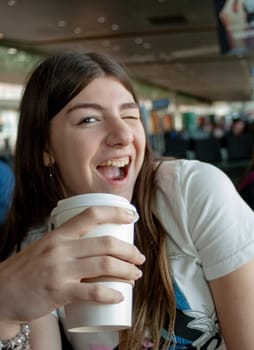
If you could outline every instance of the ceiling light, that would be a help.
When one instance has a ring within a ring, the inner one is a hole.
[[[117,24],[113,24],[111,27],[112,30],[115,31],[119,29],[119,25]]]
[[[139,37],[138,36],[135,40],[135,44],[139,45],[140,44],[143,42],[143,39]]]
[[[82,30],[80,27],[76,27],[74,30],[75,35],[76,34],[80,34]]]
[[[98,16],[98,20],[97,18],[98,23],[105,23],[106,22],[106,18],[102,16],[100,16],[99,18]]]
[[[15,0],[9,0],[8,2],[8,6],[12,6],[10,7],[15,6],[16,2]]]
[[[17,49],[15,48],[10,48],[7,50],[8,54],[13,55],[17,53]]]
[[[58,25],[57,23],[58,27],[65,27],[66,25],[66,21],[65,20],[62,20],[58,21]]]

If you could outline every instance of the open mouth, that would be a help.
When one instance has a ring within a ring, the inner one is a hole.
[[[128,157],[123,157],[125,158],[114,159],[108,160],[102,163],[97,166],[97,171],[105,178],[109,180],[123,180],[127,175],[130,162],[130,158]]]

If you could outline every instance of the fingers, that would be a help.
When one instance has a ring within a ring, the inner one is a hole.
[[[90,230],[96,225],[107,223],[111,223],[128,224],[134,222],[134,213],[127,209],[116,207],[90,207],[79,214],[72,218],[62,225],[56,229],[51,232],[55,234],[59,234],[63,237],[70,238],[79,238],[85,234]]]
[[[62,242],[58,242],[53,235],[48,238],[43,250],[44,264],[47,264],[47,273],[50,274],[50,281],[56,284],[56,288],[63,286],[66,282],[83,280],[96,278],[104,276],[109,276],[126,280],[135,280],[141,277],[141,271],[134,265],[140,265],[145,261],[145,257],[141,254],[135,246],[110,236],[99,237],[95,238],[84,238],[77,240],[66,240]],[[45,276],[45,268],[44,273]]]
[[[90,301],[107,304],[116,303],[120,303],[123,299],[123,295],[118,291],[114,289],[108,288],[101,284],[93,283],[78,283],[72,282],[68,284],[68,288],[69,300],[77,302],[84,301]]]
[[[111,256],[136,265],[140,265],[144,263],[145,257],[134,245],[121,240],[112,236],[105,236],[92,238],[70,239],[61,241],[54,235],[45,235],[43,239],[44,243],[41,243],[39,247],[43,255],[47,254],[47,261],[51,260],[59,263],[67,260],[84,259],[93,256]],[[36,251],[34,248],[30,254],[34,255]]]
[[[91,281],[97,278],[105,278],[119,279],[127,281],[134,281],[141,277],[142,273],[135,265],[140,265],[145,261],[145,257],[141,254],[135,246],[118,239],[111,236],[105,236],[93,238],[85,238],[85,234],[89,232],[94,226],[108,223],[131,224],[134,220],[134,215],[127,209],[111,207],[93,207],[84,211],[57,228],[44,237],[44,244],[43,255],[48,255],[46,260],[50,267],[50,278],[51,284],[48,288],[58,293],[59,288],[66,296],[65,303],[82,300],[86,300],[104,303],[115,303],[120,302],[123,298],[120,292],[109,289],[98,283],[91,283]],[[90,283],[86,282],[90,279]]]
[[[77,280],[95,278],[103,276],[111,276],[117,278],[128,280],[135,280],[141,277],[141,271],[134,265],[140,265],[145,262],[145,257],[141,254],[135,246],[110,236],[106,236],[95,238],[85,238],[77,240],[67,241],[57,244],[56,240],[51,240],[44,252],[44,260],[46,259],[49,271],[52,275],[50,279],[54,281],[58,280],[57,285],[61,285],[63,281]]]
[[[134,265],[112,257],[106,256],[100,256],[98,257],[92,257],[84,259],[73,261],[68,263],[64,268],[64,272],[66,276],[73,280],[79,280],[85,281],[91,279],[95,279],[101,277],[105,277],[112,276],[113,279],[136,280],[142,276],[142,272]]]
[[[138,249],[133,245],[111,236],[101,236],[103,237],[91,238],[83,238],[79,240],[75,240],[66,242],[66,246],[69,251],[70,249],[69,255],[76,259],[79,259],[92,256],[104,256],[102,255],[112,256],[122,260],[130,262],[136,265],[140,265],[144,263],[145,259],[144,255],[140,253]]]

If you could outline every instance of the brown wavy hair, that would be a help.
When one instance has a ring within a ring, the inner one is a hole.
[[[5,260],[14,249],[19,250],[22,242],[31,228],[43,224],[56,204],[58,200],[65,197],[60,174],[56,165],[52,169],[54,173],[53,179],[49,176],[48,168],[43,165],[43,152],[49,149],[49,130],[50,120],[71,100],[95,78],[103,76],[113,76],[132,94],[136,102],[138,102],[129,77],[125,69],[112,58],[103,54],[94,53],[84,54],[73,52],[69,52],[62,54],[57,54],[49,57],[39,64],[30,77],[25,88],[20,107],[20,115],[17,138],[15,160],[16,183],[11,207],[4,227],[4,231],[0,236],[0,259]],[[153,214],[151,205],[154,200],[154,179],[157,169],[155,168],[151,150],[147,142],[145,152],[144,162],[135,185],[133,200],[140,214],[140,219],[136,226],[136,243],[138,247],[146,256],[146,261],[143,267],[143,276],[136,284],[134,290],[134,304],[133,327],[129,330],[122,331],[120,335],[120,349],[140,350],[144,332],[148,331],[151,338],[154,343],[154,348],[158,349],[162,330],[167,318],[169,335],[173,328],[175,316],[175,303],[173,287],[166,251],[166,232]],[[168,321],[167,313],[171,316]]]

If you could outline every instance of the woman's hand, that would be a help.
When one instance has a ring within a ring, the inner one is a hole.
[[[95,225],[110,222],[126,224],[133,221],[132,214],[128,211],[120,208],[98,207],[88,209],[52,231],[20,252],[0,264],[0,283],[1,287],[0,300],[0,321],[13,323],[32,320],[47,314],[57,307],[76,301],[94,301],[104,303],[117,303],[122,300],[122,296],[118,291],[109,289],[95,283],[81,283],[80,281],[87,278],[94,278],[102,276],[110,276],[127,280],[137,280],[141,275],[141,271],[135,266],[144,263],[144,257],[134,246],[112,237],[108,236],[97,238],[80,238]]]

